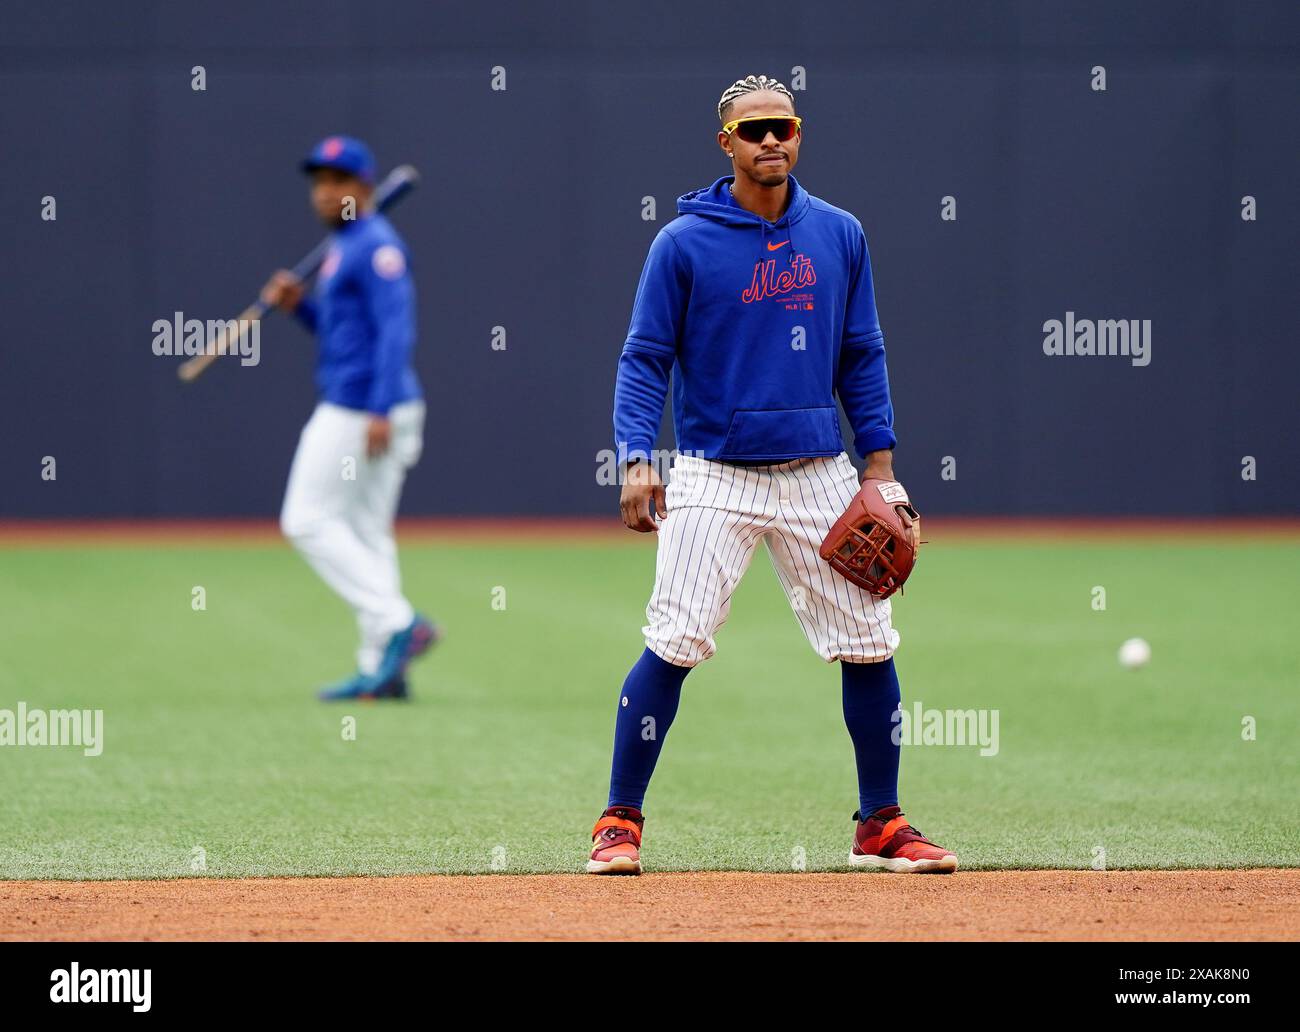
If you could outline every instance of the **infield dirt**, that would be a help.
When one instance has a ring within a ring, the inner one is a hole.
[[[409,876],[385,878],[203,879],[78,882],[0,881],[0,940],[574,940],[609,937],[611,915],[616,915],[620,938],[642,940],[1155,940],[1218,941],[1300,939],[1300,869],[1258,869],[1205,871],[1011,871],[932,876],[846,874],[665,873],[625,879],[566,875]]]

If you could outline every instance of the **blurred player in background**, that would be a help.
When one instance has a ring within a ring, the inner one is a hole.
[[[386,218],[371,209],[376,167],[370,151],[360,140],[336,135],[319,143],[301,166],[311,179],[310,199],[317,216],[332,229],[332,243],[310,296],[290,271],[276,271],[263,289],[262,300],[296,315],[319,339],[316,381],[320,401],[299,437],[281,513],[282,531],[322,579],[355,611],[360,633],[356,673],[319,694],[323,700],[407,698],[406,666],[435,642],[439,632],[402,594],[393,525],[404,478],[421,454],[425,405],[412,362],[416,329],[415,294],[406,247]]]
[[[715,653],[714,636],[761,539],[810,643],[823,660],[841,665],[844,716],[857,758],[859,808],[850,865],[893,872],[948,872],[956,869],[957,856],[927,840],[906,820],[898,805],[899,744],[892,738],[901,695],[892,657],[898,643],[889,605],[834,573],[818,556],[820,543],[857,492],[858,476],[843,446],[835,397],[843,404],[869,477],[892,481],[893,414],[865,235],[856,217],[808,194],[792,176],[803,134],[791,92],[775,79],[751,76],[733,83],[720,97],[718,142],[734,173],[679,199],[677,217],[654,238],[644,267],[617,373],[614,413],[616,438],[626,473],[621,499],[623,522],[633,530],[658,533],[657,578],[646,616],[645,649],[624,683],[617,714],[608,806],[595,825],[587,871],[598,874],[639,874],[643,799],[689,670]],[[671,381],[678,455],[666,493],[650,460]],[[915,545],[920,527],[908,522]]]

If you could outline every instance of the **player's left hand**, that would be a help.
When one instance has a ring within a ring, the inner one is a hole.
[[[866,466],[861,478],[862,482],[871,479],[896,481],[892,464],[892,450],[882,450],[868,455]],[[919,550],[921,540],[920,517],[912,518],[905,512],[900,510],[900,516],[904,525],[908,529],[914,550]]]
[[[921,518],[919,514],[913,519],[905,510],[899,509],[899,516],[904,526],[908,531],[914,551],[919,554],[919,547],[921,543]],[[870,473],[862,477],[863,482],[869,479],[896,480],[891,471],[890,475],[884,476],[879,476]]]
[[[273,274],[262,289],[260,297],[264,304],[290,312],[294,311],[301,302],[304,295],[304,286],[301,280],[290,271],[281,269]]]
[[[372,415],[367,425],[366,442],[368,457],[375,458],[387,452],[391,442],[391,424],[387,417]]]

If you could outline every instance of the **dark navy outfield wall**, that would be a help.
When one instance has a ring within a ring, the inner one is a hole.
[[[615,490],[596,484],[597,453],[609,446],[612,379],[643,255],[680,194],[728,171],[714,141],[716,96],[740,74],[807,75],[797,104],[808,125],[797,175],[812,192],[858,214],[868,233],[897,409],[897,469],[927,513],[1286,513],[1300,510],[1300,447],[1297,443],[1297,158],[1300,152],[1300,9],[1296,3],[701,3],[165,2],[7,3],[0,18],[0,313],[0,517],[275,514],[298,431],[313,405],[310,338],[281,316],[263,324],[261,365],[220,367],[189,389],[177,384],[174,360],[151,355],[152,323],[178,310],[199,319],[233,317],[275,265],[289,264],[318,239],[295,163],[315,139],[337,130],[367,137],[385,167],[412,161],[426,181],[393,217],[413,249],[420,301],[419,367],[430,401],[426,459],[410,480],[402,510],[418,514],[616,513]],[[1044,321],[1081,318],[1151,320],[1152,362],[1044,356]],[[956,198],[957,221],[940,219],[943,197]],[[1257,480],[1241,479],[1243,456],[1256,458]],[[43,197],[56,198],[57,220],[41,220]],[[56,458],[57,479],[42,480],[42,457]],[[1245,195],[1256,198],[1257,220],[1241,219]],[[190,88],[195,65],[206,69],[206,91]],[[505,68],[506,90],[491,89],[492,67]],[[642,220],[643,197],[656,199],[657,220]],[[944,456],[955,458],[956,480],[940,479]],[[1105,66],[1106,91],[1092,89],[1094,66]],[[506,328],[506,350],[492,349],[494,326]]]

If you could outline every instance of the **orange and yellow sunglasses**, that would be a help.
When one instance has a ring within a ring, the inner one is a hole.
[[[802,119],[795,116],[753,116],[733,120],[722,125],[722,133],[729,136],[734,131],[739,138],[750,143],[761,143],[770,132],[778,142],[786,142],[794,138],[801,131]]]

